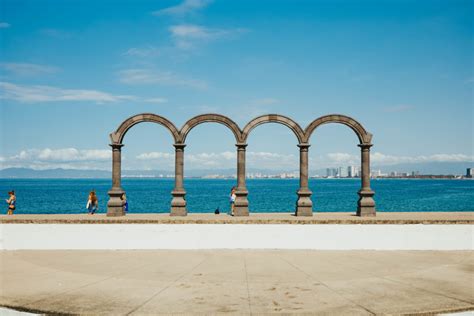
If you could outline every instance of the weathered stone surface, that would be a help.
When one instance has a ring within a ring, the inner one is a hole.
[[[274,114],[269,114],[267,115],[263,115],[256,118],[250,121],[244,128],[242,134],[242,138],[243,142],[246,142],[250,132],[259,125],[267,123],[278,123],[286,126],[290,128],[294,133],[297,138],[299,143],[304,142],[305,135],[303,129],[299,125],[299,124],[294,121],[290,118],[282,115]]]
[[[179,143],[181,144],[174,144],[175,150],[175,187],[172,193],[171,209],[170,214],[172,216],[187,216],[186,201],[185,196],[186,192],[184,188],[184,152],[185,144]]]
[[[297,190],[298,199],[297,199],[295,215],[298,216],[312,216],[313,214],[312,210],[311,191],[308,186],[308,150],[310,146],[308,143],[298,144],[300,151],[300,187],[298,191]]]
[[[204,114],[195,117],[189,120],[184,124],[179,133],[180,135],[180,142],[184,143],[189,132],[195,127],[200,124],[208,122],[212,122],[221,124],[229,128],[233,133],[237,143],[242,139],[242,133],[238,125],[234,121],[227,117],[219,114]]]

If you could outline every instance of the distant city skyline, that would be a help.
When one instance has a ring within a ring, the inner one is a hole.
[[[401,164],[464,163],[466,169],[474,163],[473,87],[474,2],[470,1],[274,1],[270,2],[206,0],[126,1],[105,1],[3,0],[0,15],[0,169],[15,167],[42,169],[64,168],[111,170],[111,158],[108,135],[126,118],[137,113],[151,112],[163,115],[179,126],[194,115],[211,112],[227,115],[242,126],[259,114],[278,113],[291,117],[304,127],[313,119],[325,114],[339,113],[355,117],[374,135],[371,158],[373,166],[388,166]],[[132,128],[123,141],[123,169],[171,169],[174,165],[174,150],[169,133],[163,127],[142,123]],[[248,168],[297,170],[299,156],[294,135],[285,126],[271,124],[257,127],[250,136],[247,151]],[[185,151],[185,169],[236,168],[235,140],[229,130],[217,124],[201,125],[190,133]],[[347,127],[326,125],[313,135],[309,152],[310,170],[360,164],[357,136]]]

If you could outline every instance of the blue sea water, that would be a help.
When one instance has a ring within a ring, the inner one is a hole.
[[[375,198],[378,211],[394,212],[431,211],[474,211],[474,181],[466,180],[377,179],[371,181],[371,186],[376,193]],[[111,186],[111,179],[0,179],[0,193],[8,198],[7,192],[14,189],[17,196],[17,207],[16,214],[84,213],[89,191],[95,189],[99,198],[99,213],[106,212],[107,192]],[[299,180],[277,179],[247,179],[247,185],[251,212],[290,212],[294,210]],[[122,184],[127,193],[130,213],[168,213],[170,208],[171,193],[174,183],[174,179],[123,179]],[[310,179],[310,188],[313,192],[312,198],[315,212],[355,212],[360,184],[360,179]],[[229,210],[229,192],[236,180],[194,179],[185,179],[186,198],[188,203],[188,211],[195,213],[212,212],[219,207],[222,213]],[[5,202],[5,214],[7,209]]]

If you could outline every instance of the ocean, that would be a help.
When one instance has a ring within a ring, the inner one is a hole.
[[[370,184],[375,192],[376,207],[378,211],[396,212],[474,211],[474,181],[468,180],[404,179],[373,179]],[[17,197],[17,205],[16,214],[53,214],[64,213],[69,214],[86,213],[86,206],[89,190],[96,190],[99,198],[99,213],[105,213],[108,197],[107,192],[111,186],[111,179],[0,179],[0,192],[6,199],[10,190],[15,190]],[[294,212],[299,181],[295,179],[248,179],[247,183],[250,212]],[[127,193],[130,213],[168,213],[170,208],[171,194],[174,184],[174,179],[127,179],[122,179],[122,185]],[[313,208],[315,212],[354,212],[356,209],[360,184],[360,179],[310,179],[309,184],[312,191]],[[227,212],[229,208],[229,192],[236,180],[198,179],[185,179],[186,198],[188,205],[188,213],[207,213],[219,208],[221,212]],[[4,203],[4,214],[8,208]]]

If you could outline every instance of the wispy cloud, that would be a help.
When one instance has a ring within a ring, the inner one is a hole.
[[[144,102],[151,103],[155,103],[159,104],[162,103],[166,103],[169,101],[165,98],[147,98],[143,100]]]
[[[195,79],[190,78],[186,78],[172,72],[166,71],[154,71],[147,69],[127,69],[118,72],[119,81],[126,84],[138,85],[139,84],[158,84],[176,86],[184,86],[193,88],[198,89],[207,89],[207,83],[203,81]]]
[[[205,7],[213,1],[207,0],[186,0],[177,5],[152,12],[153,15],[158,16],[164,15],[181,16],[194,12]]]
[[[397,106],[386,107],[382,110],[387,113],[392,113],[405,112],[413,109],[414,107],[410,105],[395,105]]]
[[[191,49],[195,47],[197,43],[201,43],[204,41],[210,41],[224,38],[228,38],[239,34],[248,31],[244,28],[228,29],[222,29],[210,28],[198,25],[186,24],[181,24],[179,25],[174,25],[169,28],[169,30],[177,48],[185,50]]]
[[[70,32],[58,29],[50,28],[45,28],[40,30],[39,29],[39,33],[46,36],[58,39],[65,39],[70,38],[72,34]]]
[[[45,74],[50,74],[59,71],[59,68],[45,65],[34,64],[28,63],[0,63],[0,68],[12,74],[22,76],[31,76]]]
[[[124,54],[126,56],[143,57],[141,58],[148,57],[156,57],[160,55],[161,53],[160,49],[157,48],[152,46],[146,46],[148,47],[136,48],[131,48],[127,50]]]
[[[19,85],[7,82],[0,82],[0,99],[4,99],[27,103],[52,102],[62,102],[85,101],[100,103],[108,103],[129,100],[136,100],[136,97],[128,95],[116,95],[109,93],[95,90],[73,89],[64,89],[50,86],[38,85]]]
[[[12,27],[10,26],[12,25],[6,22],[0,22],[0,29],[8,28]]]

